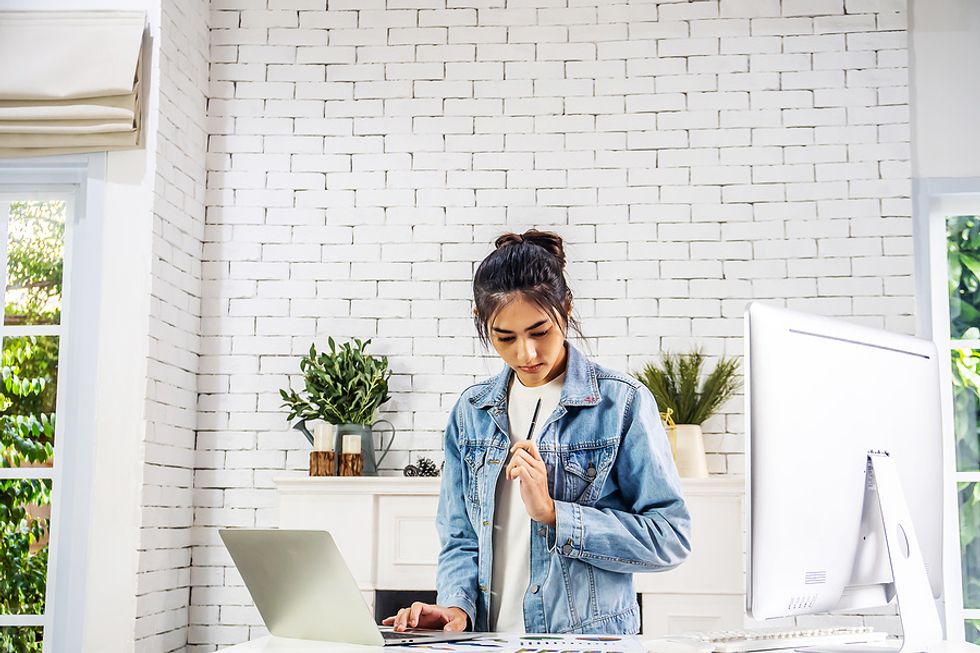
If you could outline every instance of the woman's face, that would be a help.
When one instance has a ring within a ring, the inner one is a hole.
[[[503,307],[490,321],[489,330],[492,344],[499,355],[516,373],[522,384],[528,387],[540,386],[559,376],[565,369],[566,358],[564,325],[557,323],[553,317],[536,305],[519,297]]]

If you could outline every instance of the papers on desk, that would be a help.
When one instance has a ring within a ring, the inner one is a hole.
[[[539,634],[513,635],[501,633],[490,633],[483,637],[464,641],[449,643],[420,644],[397,647],[386,646],[384,651],[441,651],[453,653],[644,653],[645,648],[636,637],[608,635],[557,635]]]

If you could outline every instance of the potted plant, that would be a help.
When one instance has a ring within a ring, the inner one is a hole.
[[[358,339],[338,346],[331,337],[327,339],[330,351],[318,353],[314,343],[299,364],[305,383],[303,395],[292,389],[280,389],[284,407],[290,408],[288,420],[298,417],[302,421],[296,425],[312,443],[313,439],[305,425],[305,421],[318,419],[336,425],[336,451],[340,452],[343,435],[360,435],[365,475],[377,475],[377,467],[391,448],[395,427],[385,420],[374,421],[379,406],[389,400],[388,383],[391,374],[386,356],[371,356],[365,352],[371,340],[362,341]],[[392,436],[376,461],[374,453],[373,426],[387,423]]]
[[[737,359],[721,358],[715,369],[705,376],[702,383],[704,356],[700,350],[687,354],[663,353],[660,366],[650,362],[635,376],[650,389],[661,411],[667,412],[673,419],[676,439],[675,460],[680,476],[707,478],[708,472],[701,425],[710,418],[721,405],[741,389],[741,381],[738,376],[739,364]]]

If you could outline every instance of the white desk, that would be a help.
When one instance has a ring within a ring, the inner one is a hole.
[[[219,650],[223,653],[311,653],[315,652],[322,653],[337,651],[361,651],[365,652],[382,651],[388,647],[372,647],[348,644],[340,644],[281,638],[271,636],[267,636],[259,639]]]
[[[413,651],[417,653],[431,650],[420,646],[396,646],[378,647],[282,638],[271,636],[267,636],[260,639],[224,649],[220,649],[221,653],[333,653],[341,651],[349,651],[353,653],[388,653]],[[608,643],[592,644],[578,641],[574,644],[577,648],[595,650],[613,649],[630,653],[644,651],[645,647],[639,638],[629,637],[618,643]],[[508,648],[486,649],[490,651],[518,650],[520,646],[516,645]],[[478,653],[481,649],[474,647],[471,651]],[[549,650],[557,650],[552,646],[544,646]],[[487,633],[487,637],[492,637],[493,633]],[[572,646],[568,650],[575,650]],[[566,649],[563,645],[562,650]]]
[[[393,653],[397,651],[414,651],[419,653],[420,648],[404,647],[375,647],[350,644],[332,643],[290,639],[269,636],[220,650],[221,653],[335,653],[345,651],[352,653]],[[980,653],[980,647],[961,642],[943,641],[928,649],[928,653]],[[659,643],[655,640],[638,640],[637,644],[651,653],[694,653],[685,649]]]

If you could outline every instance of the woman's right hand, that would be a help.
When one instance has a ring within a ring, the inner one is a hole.
[[[393,625],[395,631],[403,631],[410,628],[437,629],[454,632],[460,632],[466,629],[468,618],[466,613],[459,607],[447,607],[419,602],[415,602],[410,607],[400,609],[396,615],[387,618],[382,621],[382,625]]]

